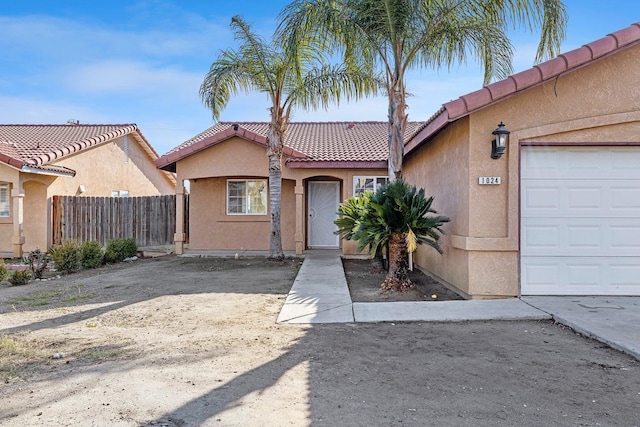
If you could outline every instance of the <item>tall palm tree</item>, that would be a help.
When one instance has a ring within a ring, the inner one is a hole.
[[[463,63],[470,57],[479,61],[485,69],[485,85],[493,78],[505,78],[512,72],[511,63],[513,49],[506,32],[512,28],[541,29],[541,36],[535,60],[540,61],[557,54],[564,36],[567,17],[563,2],[559,0],[295,0],[280,13],[279,35],[295,39],[310,33],[324,41],[326,46],[341,52],[346,63],[372,64],[382,69],[386,77],[385,88],[388,97],[389,147],[389,176],[391,180],[401,177],[404,148],[404,133],[407,121],[406,85],[405,78],[407,71],[414,68],[429,68],[438,69]]]
[[[211,66],[200,88],[200,96],[204,103],[211,110],[215,120],[219,119],[220,114],[227,104],[231,96],[243,92],[259,91],[267,95],[270,102],[270,119],[267,139],[268,143],[267,154],[269,159],[270,243],[269,258],[280,259],[284,257],[281,234],[281,210],[282,156],[289,119],[293,108],[311,109],[320,106],[326,109],[333,102],[339,103],[342,97],[349,99],[376,93],[379,83],[370,72],[365,72],[356,67],[348,67],[344,65],[332,65],[323,60],[323,53],[317,40],[306,36],[296,39],[293,45],[269,43],[251,30],[250,25],[238,16],[231,19],[231,27],[239,46],[237,50],[230,49],[221,51]]]

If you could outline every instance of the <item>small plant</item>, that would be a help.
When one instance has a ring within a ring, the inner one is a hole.
[[[5,264],[3,259],[0,258],[0,282],[6,280],[8,280],[7,279],[9,275],[8,270]]]
[[[102,265],[104,256],[103,250],[101,245],[95,240],[83,242],[80,248],[80,263],[82,268],[89,269],[95,268]]]
[[[132,238],[125,238],[121,239],[115,239],[108,242],[104,255],[104,262],[109,263],[114,263],[123,261],[127,258],[135,256],[137,253],[137,246],[135,240]]]
[[[80,267],[80,249],[78,245],[75,241],[67,240],[62,245],[52,248],[50,252],[56,269],[64,273],[71,273],[78,270]]]
[[[31,272],[28,270],[15,270],[9,279],[9,282],[14,286],[19,286],[28,284],[28,283],[31,278]]]
[[[51,259],[50,255],[46,252],[41,252],[40,249],[36,249],[27,255],[27,261],[30,267],[33,277],[37,279],[41,279],[44,272],[46,270]]]

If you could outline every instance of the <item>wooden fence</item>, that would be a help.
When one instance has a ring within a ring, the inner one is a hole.
[[[52,242],[55,246],[66,240],[74,240],[80,243],[85,241],[96,240],[104,246],[110,240],[118,238],[135,238],[138,247],[165,245],[172,245],[175,231],[176,211],[176,195],[132,197],[94,197],[72,196],[54,196],[52,202],[52,214],[53,218],[52,231]],[[185,196],[185,227],[188,223],[188,196]],[[189,233],[186,226],[184,232]]]

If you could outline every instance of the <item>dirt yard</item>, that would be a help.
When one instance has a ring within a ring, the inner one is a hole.
[[[405,301],[439,301],[462,300],[460,296],[447,288],[431,277],[416,269],[409,272],[409,276],[415,287],[404,292],[385,291],[380,287],[384,281],[386,273],[373,268],[370,260],[343,259],[343,263],[352,301],[357,302],[382,302]]]
[[[550,322],[396,323],[368,324],[280,325],[274,323],[300,264],[295,260],[277,264],[258,259],[183,258],[169,256],[90,271],[19,287],[0,286],[0,426],[353,426],[464,426],[639,425],[640,364],[634,359]]]

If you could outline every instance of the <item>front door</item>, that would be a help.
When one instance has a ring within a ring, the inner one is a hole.
[[[310,181],[308,184],[308,248],[339,248],[339,236],[333,233],[338,229],[334,222],[338,216],[337,212],[339,203],[339,195],[340,183],[337,181]]]

